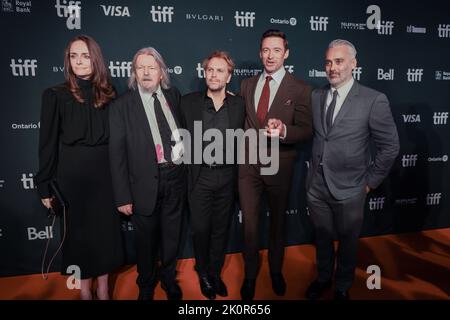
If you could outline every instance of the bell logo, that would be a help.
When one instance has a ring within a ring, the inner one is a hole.
[[[407,75],[407,81],[410,82],[420,82],[422,81],[423,69],[414,69],[408,68]]]
[[[53,238],[53,230],[51,226],[46,226],[44,230],[38,232],[36,228],[32,227],[29,227],[27,228],[28,240],[32,241],[33,240],[37,240],[37,239],[41,240]]]
[[[174,14],[174,7],[172,6],[159,6],[155,7],[153,4],[151,11],[150,11],[152,19],[153,22],[164,23],[172,23],[172,17]]]
[[[255,13],[256,12],[246,12],[240,11],[242,12],[236,11],[234,16],[236,25],[238,27],[254,27]]]
[[[379,266],[377,265],[371,265],[367,267],[366,272],[366,273],[371,274],[368,278],[366,282],[366,285],[369,290],[372,290],[377,289],[377,290],[381,289],[381,270]]]
[[[447,124],[447,120],[449,115],[449,112],[434,112],[433,119],[433,124],[436,125],[442,125]]]
[[[15,59],[11,59],[11,63],[10,66],[12,71],[12,75],[16,77],[30,76],[34,77],[36,74],[37,64],[37,60],[35,59],[17,59],[17,63]]]
[[[379,68],[378,67],[377,80],[394,80],[394,69],[388,69],[388,70],[386,73],[383,69]]]
[[[327,31],[328,17],[324,17],[312,16],[310,18],[310,27],[312,31]]]
[[[81,1],[72,1],[62,0],[62,5],[60,0],[56,0],[55,8],[57,12],[57,16],[63,18],[67,18],[66,23],[66,27],[70,30],[77,29],[81,29]]]

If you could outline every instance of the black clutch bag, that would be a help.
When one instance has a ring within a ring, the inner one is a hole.
[[[64,198],[62,194],[56,181],[51,181],[49,185],[49,187],[51,195],[50,201],[51,207],[49,210],[49,217],[58,216],[62,216],[64,211],[68,206],[67,202]]]

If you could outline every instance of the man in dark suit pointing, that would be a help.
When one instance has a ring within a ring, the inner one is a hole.
[[[366,195],[371,190],[378,187],[387,175],[399,151],[399,139],[387,97],[383,94],[360,84],[352,78],[352,69],[356,67],[356,48],[347,40],[333,40],[326,51],[325,67],[329,85],[313,91],[312,96],[313,124],[314,129],[313,146],[307,181],[307,201],[316,236],[318,278],[310,285],[306,292],[306,297],[310,299],[318,299],[326,289],[331,287],[335,261],[335,255],[333,243],[335,230],[339,243],[335,281],[335,299],[349,299],[348,291],[352,284],[356,265],[357,245],[362,225]],[[375,146],[375,154],[371,155],[370,144]]]

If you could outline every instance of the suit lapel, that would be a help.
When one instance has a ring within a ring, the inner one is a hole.
[[[247,91],[247,98],[249,95],[250,99],[250,103],[248,104],[249,108],[247,110],[247,116],[249,116],[253,118],[253,122],[259,125],[259,121],[256,117],[255,92],[258,80],[259,80],[260,74],[249,79],[249,85]]]
[[[170,90],[162,89],[162,92],[168,104],[171,111],[173,117],[178,128],[182,128],[180,121],[181,118],[179,112],[178,107],[177,109],[176,104],[171,94]]]
[[[326,103],[326,99],[329,89],[329,85],[327,85],[327,86],[323,88],[320,97],[320,106],[319,104],[320,110],[320,121],[324,135],[326,135],[327,134],[325,122],[325,117]]]
[[[136,113],[136,118],[137,126],[142,129],[143,134],[147,141],[151,149],[151,154],[155,154],[154,142],[146,113],[144,107],[141,97],[138,90],[136,89],[133,93],[133,102],[132,100],[133,107]]]
[[[279,86],[276,94],[271,105],[269,107],[269,111],[266,116],[265,123],[269,119],[275,117],[274,114],[276,114],[279,109],[283,107],[286,99],[289,95],[288,95],[290,88],[290,80],[291,75],[287,72],[286,72]]]
[[[351,108],[352,106],[352,101],[359,91],[359,85],[355,79],[354,83],[342,105],[336,117],[330,130],[331,131],[336,124],[340,121]]]

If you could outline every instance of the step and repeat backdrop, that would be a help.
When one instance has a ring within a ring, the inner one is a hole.
[[[427,229],[450,227],[449,182],[450,127],[449,123],[450,99],[450,15],[445,1],[336,1],[330,0],[296,1],[281,0],[270,4],[256,0],[246,1],[141,1],[0,0],[0,24],[2,32],[0,59],[1,116],[0,121],[1,142],[0,183],[0,277],[40,272],[42,255],[47,239],[53,238],[49,253],[54,253],[59,243],[60,227],[51,227],[32,179],[38,168],[38,143],[41,93],[44,89],[63,81],[63,51],[70,39],[79,34],[86,34],[95,38],[101,46],[114,84],[120,94],[126,90],[133,55],[140,47],[153,46],[161,52],[167,63],[172,82],[183,94],[204,89],[204,78],[201,62],[212,51],[217,49],[229,51],[237,64],[229,90],[237,92],[242,79],[253,76],[263,70],[258,56],[260,36],[267,29],[280,29],[287,34],[291,53],[285,67],[290,72],[317,88],[327,83],[324,71],[324,53],[329,42],[337,38],[347,39],[356,45],[358,65],[352,75],[361,83],[387,94],[400,135],[401,151],[388,179],[367,197],[364,226],[361,237],[419,231]],[[314,237],[305,202],[304,184],[310,150],[309,144],[300,146],[292,186],[286,228],[286,245],[312,243]],[[229,238],[229,252],[240,252],[242,245],[242,216],[237,203]],[[123,217],[122,230],[126,243],[127,263],[134,263],[133,223]],[[187,218],[180,257],[192,257],[192,248]],[[261,247],[267,247],[268,211],[262,210]],[[58,258],[52,270],[59,270]]]

